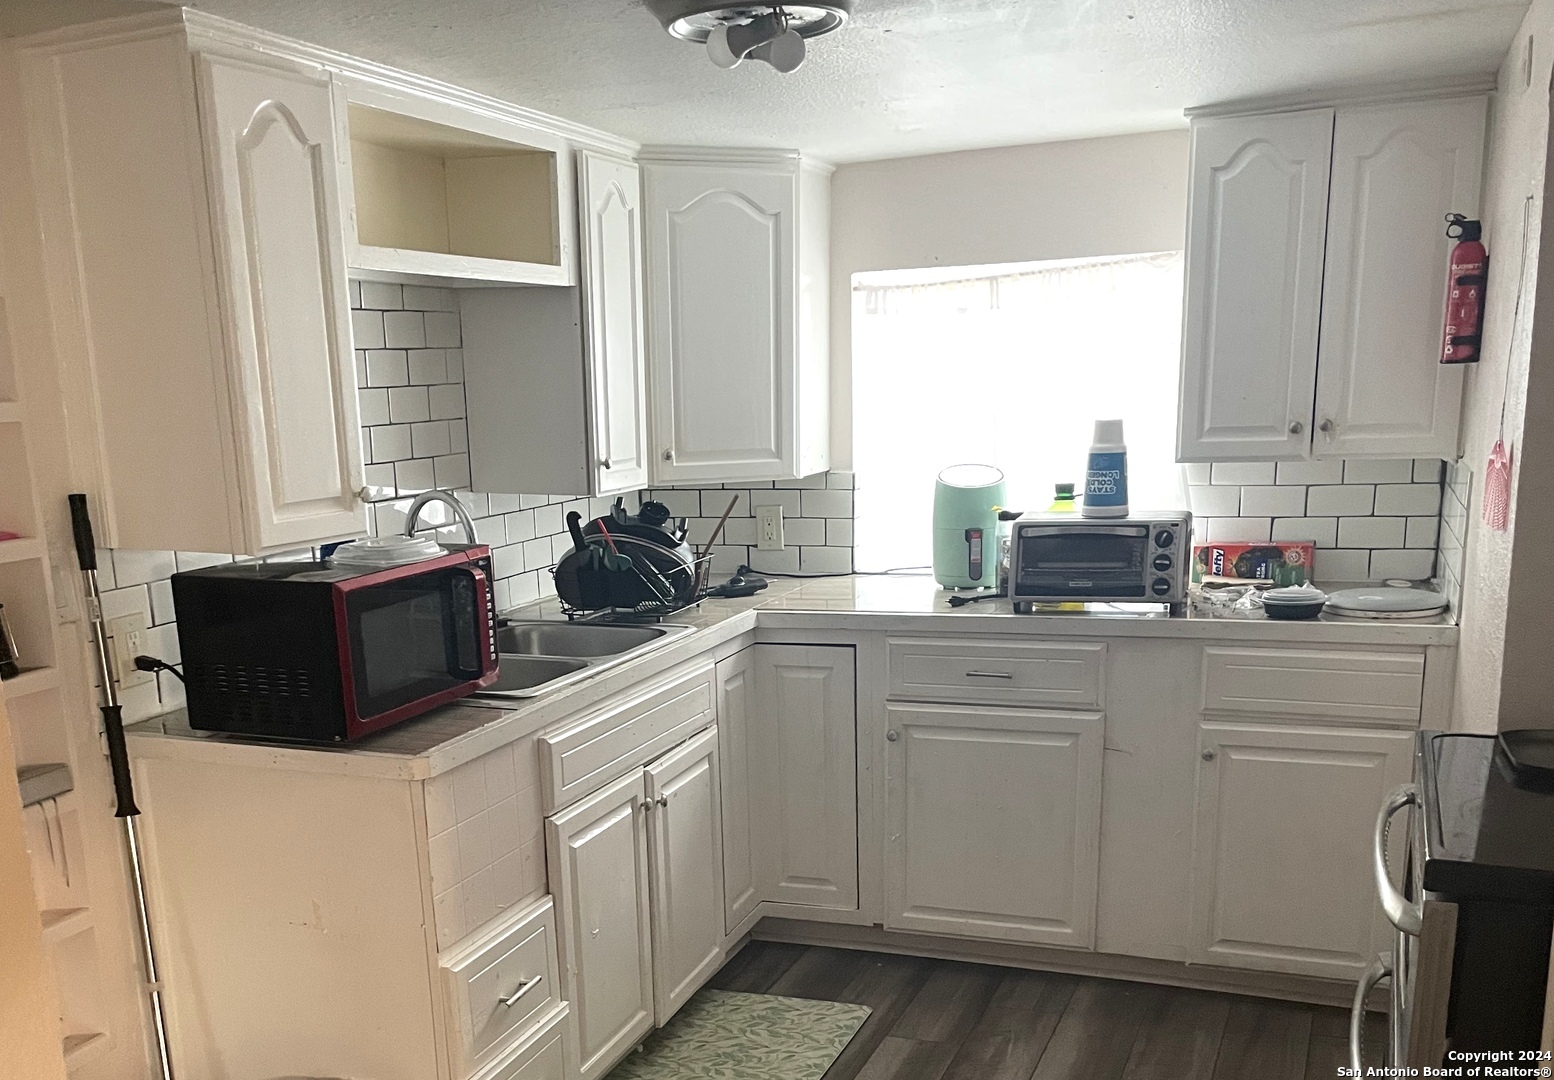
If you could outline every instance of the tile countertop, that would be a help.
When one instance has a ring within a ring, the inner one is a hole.
[[[881,575],[810,580],[774,579],[769,589],[750,598],[708,600],[667,620],[696,630],[632,660],[541,697],[522,699],[465,699],[346,746],[295,746],[192,731],[182,711],[157,716],[127,729],[132,755],[408,780],[429,778],[570,717],[757,627],[786,630],[809,629],[1083,637],[1156,637],[1235,641],[1239,643],[1423,646],[1456,644],[1458,628],[1448,616],[1402,621],[1357,620],[1328,615],[1307,622],[1220,618],[1198,615],[1171,618],[1157,605],[1087,605],[1087,611],[1018,615],[1001,599],[951,609],[946,592],[925,575]],[[555,600],[549,600],[509,613],[522,618],[562,618]]]

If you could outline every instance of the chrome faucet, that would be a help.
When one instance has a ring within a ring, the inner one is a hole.
[[[434,501],[443,503],[450,507],[454,516],[465,530],[467,542],[472,545],[477,543],[474,523],[466,508],[450,493],[442,490],[432,489],[420,493],[411,503],[406,513],[405,536],[415,536],[419,517],[425,506]]]

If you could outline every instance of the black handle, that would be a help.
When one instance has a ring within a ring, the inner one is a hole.
[[[117,803],[115,816],[122,818],[138,816],[140,812],[134,801],[133,787],[122,721],[121,707],[117,705],[104,705],[101,709],[105,738]]]
[[[570,511],[566,516],[566,523],[576,551],[583,552],[587,550],[587,545],[581,529],[581,515],[576,511]]]
[[[82,493],[73,493],[68,496],[74,538],[80,569],[84,571],[97,570],[96,548],[86,495]]]

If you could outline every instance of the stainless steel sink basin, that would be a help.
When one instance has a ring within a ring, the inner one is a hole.
[[[530,698],[569,685],[600,671],[621,664],[693,630],[690,626],[673,624],[627,625],[531,620],[519,620],[497,629],[496,638],[500,661],[498,681],[465,700],[487,699],[490,704],[515,698]]]
[[[582,658],[614,656],[660,638],[667,632],[662,626],[628,626],[536,621],[511,624],[497,631],[498,651],[503,654]]]
[[[489,693],[509,693],[529,690],[562,678],[587,667],[587,662],[581,659],[527,656],[502,653],[500,657],[500,671],[497,681],[482,692]]]

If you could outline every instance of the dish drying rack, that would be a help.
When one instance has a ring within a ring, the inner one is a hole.
[[[637,599],[644,590],[652,592],[653,588],[634,561],[629,569],[612,570],[608,569],[578,570],[579,592],[584,597],[591,597],[600,602],[576,605],[560,600],[561,611],[569,621],[584,619],[596,621],[654,621],[699,604],[706,595],[713,555],[709,553],[694,558],[691,566],[684,571],[693,574],[692,586],[687,600]],[[553,577],[558,568],[552,567]]]

